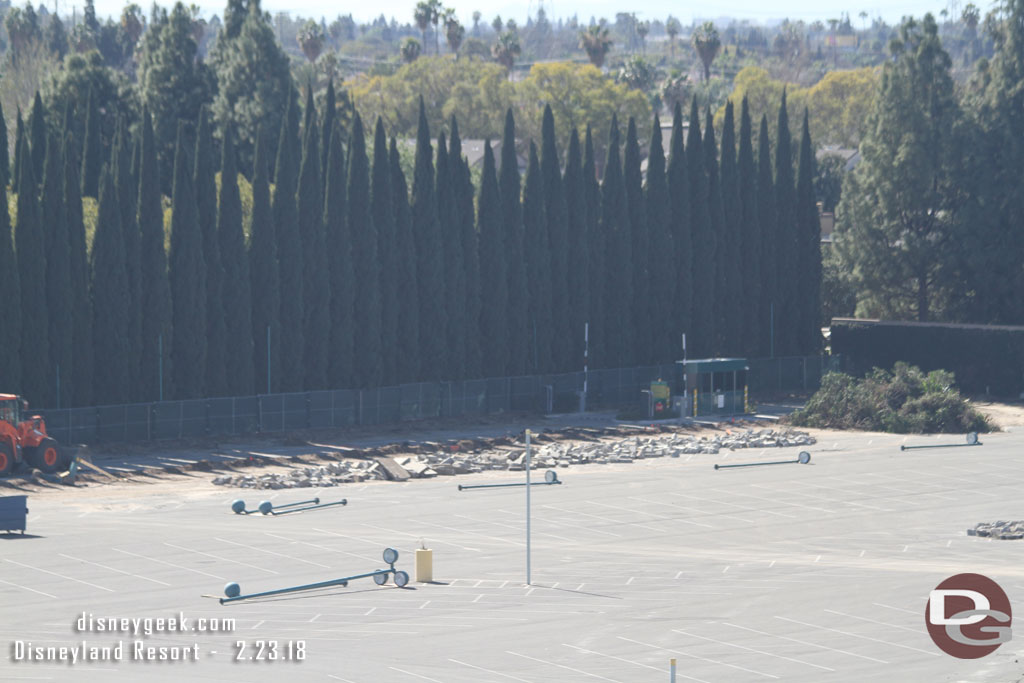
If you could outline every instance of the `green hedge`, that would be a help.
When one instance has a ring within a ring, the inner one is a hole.
[[[944,369],[954,373],[960,388],[967,393],[986,393],[1017,398],[1024,389],[1024,327],[930,324],[890,322],[860,322],[833,320],[831,327],[831,345],[833,353],[843,355],[854,374],[862,377],[875,367],[891,367],[901,361],[918,366],[926,371]]]

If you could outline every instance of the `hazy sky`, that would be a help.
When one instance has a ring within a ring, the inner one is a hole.
[[[672,0],[556,0],[542,3],[549,17],[569,17],[576,13],[582,21],[588,21],[591,16],[613,18],[616,12],[633,11],[641,18],[662,20],[671,13],[688,25],[693,18],[713,18],[725,16],[762,22],[784,19],[827,20],[848,11],[855,26],[860,27],[859,12],[866,11],[871,17],[880,16],[890,23],[897,23],[902,15],[920,16],[930,11],[937,15],[939,11],[952,5],[962,7],[966,0],[897,0],[883,5],[876,0],[781,0],[771,4],[758,0],[734,0],[683,2]],[[358,20],[369,20],[383,13],[388,19],[394,17],[401,23],[411,22],[415,0],[378,0],[369,4],[310,0],[262,0],[264,9],[275,13],[281,11],[306,17],[325,17],[329,21],[339,14],[351,13]],[[534,15],[540,4],[535,0],[527,2],[511,2],[507,0],[442,0],[445,7],[454,7],[460,20],[467,25],[471,24],[472,11],[480,10],[488,24],[496,13],[505,18],[514,17],[522,26],[528,14]],[[119,16],[126,0],[94,0],[100,16]],[[226,2],[219,0],[191,0],[201,7],[205,16],[222,13]],[[57,0],[62,16],[76,6],[80,13],[85,0]],[[144,0],[134,0],[148,13],[152,3]],[[986,12],[990,4],[987,0],[974,0]],[[172,2],[161,0],[158,4],[170,7]],[[43,0],[50,8],[54,0]]]

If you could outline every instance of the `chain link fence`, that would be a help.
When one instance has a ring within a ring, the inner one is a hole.
[[[595,370],[562,374],[480,379],[455,382],[417,383],[363,390],[337,390],[173,401],[41,411],[45,418],[48,432],[62,443],[133,442],[219,435],[234,435],[386,424],[426,418],[484,415],[518,411],[553,413],[578,412],[585,379],[588,411],[617,408],[647,400],[641,393],[653,380],[664,379],[677,388],[683,380],[677,363],[632,368]],[[842,367],[839,358],[831,356],[802,357],[748,360],[748,385],[753,394],[816,389],[824,372]]]

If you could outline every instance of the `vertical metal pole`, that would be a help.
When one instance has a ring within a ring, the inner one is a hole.
[[[158,380],[159,390],[158,397],[159,401],[163,402],[163,382],[162,363],[163,359],[162,346],[162,332],[158,337]]]
[[[584,338],[585,345],[584,352],[584,373],[583,390],[581,398],[580,411],[585,413],[588,388],[588,373],[589,351],[589,322],[585,322]]]
[[[531,502],[530,493],[531,486],[530,481],[531,459],[531,443],[530,439],[531,435],[530,431],[526,430],[525,434],[526,448],[525,460],[526,480],[526,559],[527,585],[531,585],[531,547],[530,506]]]
[[[676,659],[671,657],[670,662],[670,683],[676,683]]]
[[[271,336],[270,327],[268,324],[266,333],[267,335],[267,388],[266,392],[269,396],[271,392]]]

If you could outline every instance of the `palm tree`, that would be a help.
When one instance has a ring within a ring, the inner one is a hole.
[[[674,61],[674,51],[676,38],[681,31],[681,25],[678,19],[670,15],[666,20],[665,29],[670,41],[670,51],[671,57]]]
[[[517,32],[513,31],[506,31],[499,36],[497,41],[492,47],[492,54],[498,63],[502,64],[510,74],[516,58],[521,54],[521,47]]]
[[[427,5],[430,9],[430,19],[434,27],[435,39],[435,54],[439,54],[439,38],[438,27],[442,17],[444,10],[440,0],[426,0]]]
[[[650,23],[647,21],[642,21],[640,22],[636,22],[636,32],[640,42],[642,55],[646,53],[646,36],[648,35],[650,28]]]
[[[589,60],[595,67],[600,68],[603,66],[605,58],[611,47],[613,42],[610,36],[609,31],[603,20],[600,24],[591,25],[585,31],[581,31],[580,38],[579,47],[586,52]]]
[[[423,45],[426,46],[426,32],[431,22],[431,7],[426,0],[420,0],[415,7],[414,14],[414,19],[417,26],[421,32],[423,39]]]
[[[458,50],[465,36],[465,28],[456,18],[454,9],[449,8],[444,11],[444,16],[443,16],[446,33],[446,40],[452,53],[457,57]]]
[[[400,49],[401,56],[404,62],[408,64],[413,62],[420,56],[422,48],[420,42],[413,37],[409,36],[403,42]]]
[[[297,41],[304,54],[311,63],[316,61],[322,50],[325,37],[322,27],[312,19],[309,19],[299,32],[297,36]]]
[[[717,31],[712,22],[708,21],[703,24],[694,31],[692,41],[695,49],[703,65],[704,71],[704,79],[705,83],[709,81],[710,77],[710,69],[721,48],[721,42]]]
[[[475,10],[472,15],[473,23],[473,35],[479,37],[479,24],[482,18],[482,14],[479,10]]]

